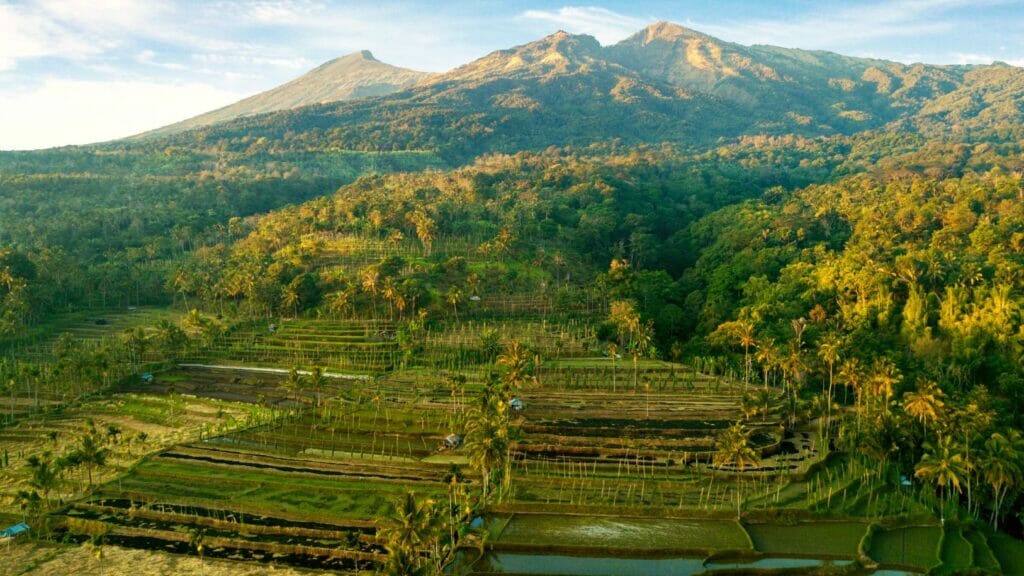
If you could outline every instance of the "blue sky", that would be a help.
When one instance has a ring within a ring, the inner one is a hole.
[[[1024,67],[1024,0],[746,0],[731,2],[706,0],[545,2],[537,1],[413,1],[365,0],[342,2],[319,0],[0,0],[0,149],[22,149],[98,141],[125,136],[192,116],[282,83],[329,59],[365,48],[385,62],[422,70],[443,71],[498,49],[528,42],[560,29],[593,35],[604,44],[614,43],[654,21],[669,20],[727,40],[745,44],[763,43],[912,62],[946,64],[989,63],[996,59]]]

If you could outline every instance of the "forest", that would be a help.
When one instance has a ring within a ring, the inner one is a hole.
[[[592,38],[562,33],[487,57],[395,94],[255,115],[187,131],[78,147],[0,155],[0,521],[25,521],[33,543],[17,550],[25,571],[82,546],[102,571],[105,549],[188,556],[201,568],[270,563],[283,569],[392,574],[528,574],[599,569],[600,562],[629,561],[628,573],[745,574],[1024,574],[1024,139],[1020,131],[1024,75],[1014,66],[915,66],[766,47],[739,47],[659,23],[645,37],[602,49]],[[647,65],[653,40],[711,43],[737,66],[705,94]]]

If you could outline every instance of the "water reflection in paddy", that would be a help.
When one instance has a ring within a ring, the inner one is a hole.
[[[849,566],[853,562],[848,560],[827,560],[804,558],[762,558],[748,562],[705,562],[700,558],[643,558],[593,557],[562,555],[552,555],[506,552],[487,554],[472,565],[470,574],[508,574],[558,576],[660,576],[668,574],[684,576],[725,574],[735,570],[761,569],[766,570],[806,569],[828,566],[840,568]],[[875,576],[914,576],[911,572],[888,570],[875,571]]]

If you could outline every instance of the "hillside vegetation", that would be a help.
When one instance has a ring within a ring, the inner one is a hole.
[[[178,125],[105,145],[0,154],[0,416],[4,425],[0,514],[30,516],[35,537],[350,572],[440,574],[453,567],[483,573],[595,568],[610,555],[662,571],[930,572],[1020,573],[1024,462],[1024,70],[1015,67],[911,65],[811,51],[734,44],[661,22],[611,46],[563,31],[432,76],[398,70],[360,54],[334,61],[285,86]]]

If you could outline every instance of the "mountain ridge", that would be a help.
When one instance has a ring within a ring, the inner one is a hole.
[[[239,138],[247,134],[277,139],[296,131],[320,130],[322,145],[338,149],[449,150],[462,162],[484,152],[591,143],[617,137],[627,142],[706,142],[748,134],[794,134],[805,136],[854,133],[891,127],[943,133],[953,127],[935,118],[957,118],[957,130],[991,130],[1006,123],[1024,90],[1024,70],[1010,67],[909,64],[817,51],[732,43],[668,22],[657,22],[615,44],[604,47],[591,36],[560,31],[528,43],[496,51],[440,74],[418,73],[376,95],[346,100],[306,99],[300,106],[236,117],[210,127],[202,139]],[[382,72],[398,69],[379,62],[365,50],[320,66],[284,87],[302,89],[302,78],[329,76],[345,60],[345,70],[364,67],[363,86],[372,86]],[[958,115],[956,108],[979,98],[981,94],[1001,113]],[[171,132],[162,130],[144,136],[165,136]]]
[[[299,77],[283,84],[221,108],[139,135],[139,137],[161,136],[212,125],[244,117],[299,108],[304,106],[386,95],[426,80],[435,74],[393,66],[380,61],[368,50],[360,50],[325,62]]]

